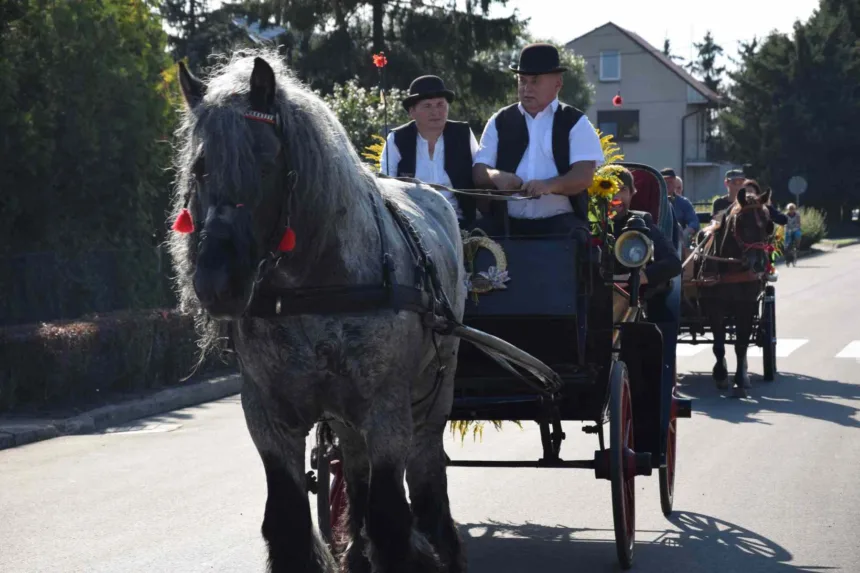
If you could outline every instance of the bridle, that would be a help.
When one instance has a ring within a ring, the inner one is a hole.
[[[759,203],[754,203],[743,206],[729,214],[732,219],[731,225],[733,229],[733,237],[744,254],[751,250],[758,250],[762,251],[766,254],[773,252],[773,246],[767,241],[760,241],[751,243],[747,243],[740,235],[740,229],[738,225],[738,219],[741,214],[749,211],[753,211],[758,229],[764,230],[766,225],[771,219],[767,213],[767,207]]]

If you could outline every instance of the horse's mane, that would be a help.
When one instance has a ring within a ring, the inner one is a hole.
[[[173,161],[176,174],[171,219],[177,216],[192,191],[194,181],[193,168],[201,152],[205,155],[206,173],[212,188],[229,193],[233,202],[255,205],[262,197],[240,196],[260,189],[251,126],[243,114],[249,110],[248,95],[255,56],[264,58],[273,69],[277,83],[274,110],[280,116],[289,167],[296,174],[292,210],[293,221],[304,221],[302,233],[303,256],[314,259],[314,249],[322,250],[334,240],[339,226],[325,223],[338,213],[340,222],[352,218],[373,216],[369,202],[356,199],[369,192],[378,193],[373,174],[362,164],[341,123],[324,102],[292,75],[276,52],[269,50],[243,50],[216,66],[206,81],[206,93],[202,103],[192,110],[183,105],[177,135],[178,147]],[[169,248],[177,273],[175,280],[181,309],[196,315],[204,352],[218,340],[217,327],[200,308],[193,288],[192,279],[197,237],[193,234],[170,233]]]

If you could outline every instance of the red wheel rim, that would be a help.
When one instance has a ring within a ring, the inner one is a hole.
[[[625,375],[625,382],[622,387],[622,418],[623,438],[622,445],[624,469],[624,508],[626,532],[632,546],[635,535],[635,479],[636,471],[634,447],[632,405],[629,390],[629,385]]]
[[[346,508],[346,485],[343,476],[342,467],[340,461],[332,461],[330,466],[333,477],[330,498],[331,524],[333,533],[339,531],[341,527]]]

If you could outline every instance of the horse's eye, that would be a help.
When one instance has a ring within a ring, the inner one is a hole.
[[[206,171],[205,164],[205,160],[203,156],[200,156],[195,162],[193,166],[192,171],[194,175],[198,180],[202,180],[205,175]]]

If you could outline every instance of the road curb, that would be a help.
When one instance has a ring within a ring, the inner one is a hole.
[[[155,415],[228,397],[240,393],[242,381],[239,373],[211,378],[188,386],[162,390],[151,396],[101,407],[70,418],[58,420],[36,420],[17,423],[11,421],[4,424],[0,421],[0,450],[24,445],[65,435],[75,435],[91,433],[112,426]]]

